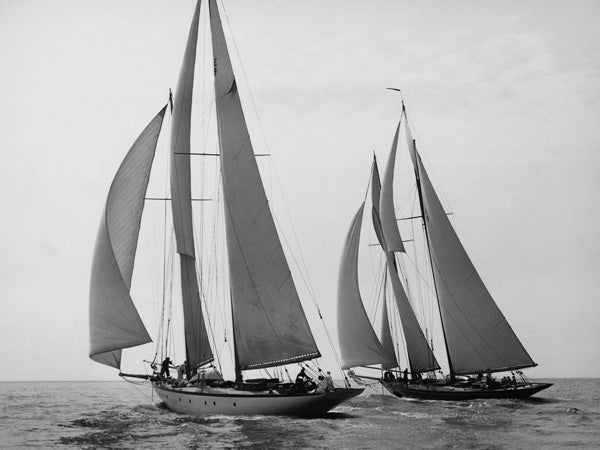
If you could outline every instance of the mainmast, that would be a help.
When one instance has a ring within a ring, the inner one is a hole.
[[[422,218],[422,222],[426,237],[428,254],[431,266],[433,263],[426,220],[425,219],[425,209],[423,205],[423,199],[419,174],[418,163],[414,165],[417,189]],[[452,383],[455,379],[455,377],[452,362],[447,343],[446,334],[444,326],[444,321],[441,312],[441,307],[438,292],[435,274],[432,266],[432,275],[436,297],[442,328],[446,353],[449,366],[449,370]],[[415,154],[410,156],[416,158],[416,141],[412,138],[412,146],[409,150]],[[409,126],[404,101],[402,101],[402,114],[404,115],[407,127]]]

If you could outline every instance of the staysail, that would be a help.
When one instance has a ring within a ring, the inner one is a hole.
[[[337,302],[338,320],[338,335],[342,365],[342,370],[357,366],[381,363],[388,366],[394,363],[386,353],[374,331],[366,313],[360,294],[358,279],[358,256],[361,228],[364,206],[364,201],[352,221],[342,251],[338,281],[338,298]]]
[[[387,275],[384,282],[382,317],[381,328],[381,343],[384,350],[389,359],[390,362],[382,364],[382,369],[385,370],[391,369],[399,366],[395,352],[393,339],[392,338],[389,320],[388,316],[386,288],[387,282]]]
[[[247,369],[267,367],[315,358],[320,356],[301,304],[273,219],[257,165],[245,120],[216,3],[209,1],[215,76],[215,92],[225,210],[227,245],[229,263],[235,345],[238,369]]]
[[[90,358],[105,365],[120,368],[121,350],[127,348],[151,342],[151,338],[142,322],[129,294],[142,213],[144,205],[144,200],[156,147],[166,108],[166,105],[148,125],[133,144],[118,170],[111,185],[97,236],[92,266],[90,289],[89,318],[90,342]]]
[[[515,334],[483,283],[454,230],[433,187],[419,155],[408,126],[406,132],[409,150],[419,185],[432,265],[451,370],[452,374],[468,374],[508,370],[533,366],[535,364]]]
[[[424,335],[399,277],[397,266],[393,251],[388,251],[387,244],[388,235],[384,229],[381,245],[385,255],[387,268],[394,296],[399,313],[402,325],[411,372],[422,372],[439,369],[439,365]],[[398,234],[393,207],[394,201],[391,187],[389,190],[389,196],[384,205],[383,194],[379,192],[380,185],[378,181],[379,177],[376,160],[374,160],[372,171],[372,200],[375,205],[380,198],[380,210],[388,209],[388,215],[394,218],[394,228]],[[397,128],[389,160],[395,161],[395,152],[397,147],[398,133]],[[377,220],[377,212],[374,206],[373,221],[375,230],[383,228]],[[388,167],[385,173],[394,173]]]
[[[200,6],[200,0],[197,3],[189,33],[184,57],[175,93],[172,121],[171,146],[171,201],[177,248],[180,258],[182,299],[184,318],[184,331],[187,360],[191,367],[195,368],[213,359],[204,321],[197,277],[194,244],[191,193],[190,142],[191,112]]]

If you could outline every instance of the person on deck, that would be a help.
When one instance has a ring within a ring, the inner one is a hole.
[[[408,384],[408,370],[406,367],[403,372],[403,382],[406,384]]]
[[[185,363],[179,365],[177,369],[177,379],[178,383],[179,383],[183,381],[183,376],[185,372],[187,361],[183,362]]]
[[[308,381],[311,381],[311,378],[306,374],[305,369],[306,368],[302,367],[296,378],[295,383],[296,388],[303,391],[306,390],[306,385]]]
[[[170,378],[170,376],[169,367],[172,363],[169,357],[165,357],[167,358],[162,362],[160,376],[165,376],[166,378]]]
[[[327,390],[327,381],[326,383],[325,378],[323,375],[319,375],[318,378],[317,389],[316,387],[317,392],[326,392]]]
[[[335,388],[331,375],[330,371],[327,371],[327,372],[324,378],[326,383],[326,390],[331,391],[333,391]]]

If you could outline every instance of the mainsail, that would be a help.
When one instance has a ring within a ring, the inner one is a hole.
[[[182,298],[184,318],[184,330],[187,361],[194,368],[213,359],[204,321],[196,271],[193,226],[191,194],[190,144],[191,112],[200,6],[201,2],[198,0],[190,29],[184,57],[175,94],[172,122],[171,145],[171,188],[173,219],[178,252],[180,256]]]
[[[388,247],[388,238],[391,232],[392,239],[399,235],[395,218],[392,188],[388,186],[389,197],[384,198],[383,192],[379,193],[378,170],[376,161],[374,159],[372,173],[372,195],[373,205],[379,199],[379,208],[381,215],[393,220],[393,227],[383,228],[383,243],[380,243],[385,254],[387,267],[394,296],[401,320],[411,372],[422,372],[439,369],[439,365],[422,331],[404,288],[400,280],[394,253]],[[395,162],[395,156],[398,138],[398,129],[397,127],[386,171],[387,180],[393,179],[393,168],[389,169],[389,161]],[[375,231],[382,226],[376,222],[378,214],[374,211],[373,218]]]
[[[136,250],[145,195],[158,138],[166,108],[165,106],[147,126],[134,143],[123,161],[112,182],[98,232],[92,266],[89,309],[90,347],[90,358],[100,363],[120,369],[121,349],[152,342],[129,294]]]
[[[320,356],[297,293],[270,210],[248,132],[225,40],[216,2],[209,0],[214,62],[216,103],[225,209],[226,230],[236,354],[238,369],[247,369],[267,367],[315,358]]]
[[[367,316],[360,294],[358,279],[358,256],[361,228],[364,206],[364,201],[352,221],[345,241],[341,258],[338,282],[338,302],[337,306],[338,316],[338,335],[343,369],[364,365],[379,364],[391,365],[395,362],[388,355],[379,341]]]
[[[508,370],[533,366],[535,364],[513,331],[486,288],[458,238],[442,206],[423,165],[408,127],[405,127],[409,149],[418,182],[431,257],[431,261],[449,359],[451,374],[467,374]]]

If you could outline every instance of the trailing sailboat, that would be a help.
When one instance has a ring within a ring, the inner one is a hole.
[[[476,398],[519,398],[528,397],[552,385],[547,383],[534,383],[525,379],[520,369],[536,365],[520,342],[483,283],[454,230],[428,176],[411,134],[403,103],[401,117],[396,129],[382,184],[380,182],[376,159],[373,161],[371,177],[372,223],[380,247],[384,255],[386,276],[389,280],[399,315],[407,354],[406,370],[400,371],[389,325],[388,308],[383,297],[381,340],[377,337],[361,300],[358,281],[357,262],[364,201],[352,222],[345,243],[340,265],[338,297],[338,326],[343,369],[380,364],[386,374],[379,380],[393,395],[440,400],[458,400]],[[444,379],[437,379],[436,372],[440,367],[434,355],[431,342],[423,332],[399,276],[398,253],[406,252],[399,232],[394,208],[393,191],[394,170],[399,133],[403,119],[410,156],[413,164],[421,214],[416,218],[422,220],[430,268],[432,273],[450,374]],[[513,371],[512,377],[506,376],[498,382],[491,373]]]
[[[172,218],[179,261],[186,361],[179,365],[177,381],[169,377],[170,358],[165,358],[161,370],[152,362],[153,374],[136,375],[150,380],[156,392],[171,411],[192,414],[251,414],[318,415],[361,393],[363,389],[334,386],[330,378],[317,385],[302,377],[286,383],[278,378],[244,379],[243,371],[270,368],[314,360],[321,356],[301,304],[270,210],[246,124],[216,2],[208,1],[214,63],[214,90],[218,132],[221,184],[223,197],[233,336],[235,381],[225,381],[218,370],[210,365],[215,359],[202,301],[193,223],[190,158],[193,154],[190,146],[192,98],[201,1],[196,5],[173,103],[170,148],[170,182]],[[152,341],[129,294],[145,197],[160,131],[166,111],[165,105],[135,142],[122,163],[112,183],[101,222],[93,261],[90,295],[90,358],[120,370],[122,350]]]

